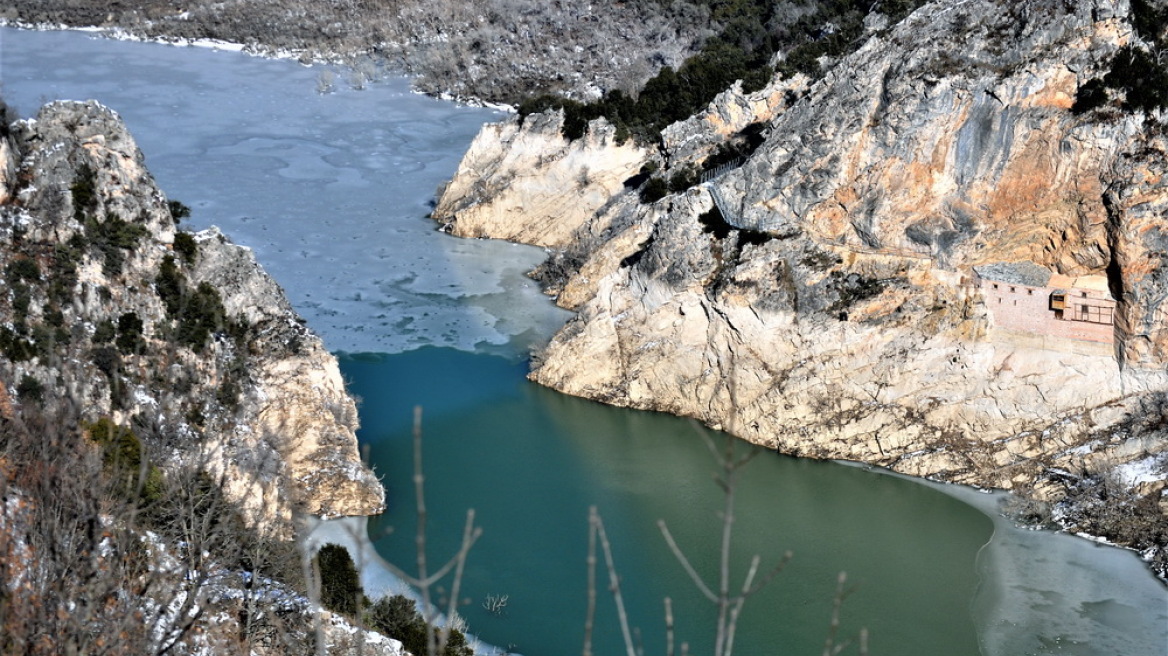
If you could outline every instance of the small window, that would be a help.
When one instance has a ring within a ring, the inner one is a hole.
[[[1081,292],[1081,297],[1086,298],[1088,295],[1088,293],[1084,291],[1085,292]]]
[[[992,288],[996,290],[997,289],[999,288],[999,285],[996,283],[995,282],[992,286]]]
[[[1027,294],[1029,295],[1033,295],[1033,289],[1027,289]]]
[[[1016,291],[1016,288],[1012,286],[1009,289],[1010,292],[1013,293]]]

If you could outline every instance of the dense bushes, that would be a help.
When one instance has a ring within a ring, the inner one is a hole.
[[[162,498],[163,482],[161,470],[146,460],[141,442],[136,434],[128,428],[116,424],[108,418],[104,417],[84,426],[89,436],[101,449],[102,459],[107,473],[115,483],[117,491],[127,500],[138,500],[144,504],[155,504]]]
[[[77,269],[87,244],[82,234],[74,233],[65,244],[54,244],[53,249],[53,256],[49,271],[50,277],[48,294],[51,301],[60,305],[71,303],[76,284],[78,280]]]
[[[152,572],[142,566],[140,539],[109,521],[110,516],[122,517],[130,512],[120,494],[109,494],[109,481],[94,443],[79,438],[75,417],[23,406],[18,420],[0,420],[0,491],[6,499],[18,501],[19,513],[6,515],[19,520],[0,523],[0,578],[5,584],[0,592],[0,654],[108,654],[153,653],[139,603],[145,576]],[[16,556],[22,553],[35,554],[35,561]]]
[[[0,497],[19,501],[0,526],[0,579],[21,584],[0,586],[0,655],[219,653],[229,645],[232,653],[315,654],[311,613],[279,580],[303,593],[298,553],[292,543],[243,523],[238,507],[224,496],[220,482],[202,472],[198,455],[167,460],[166,475],[149,464],[150,448],[166,437],[136,423],[133,431],[106,418],[90,423],[79,420],[76,399],[59,398],[34,406],[25,403],[0,421]]]
[[[178,320],[176,339],[180,344],[185,345],[196,351],[201,351],[212,332],[227,328],[226,312],[224,308],[218,291],[207,282],[201,282],[192,293],[186,295],[185,302]]]
[[[164,258],[160,266],[159,273],[155,281],[155,288],[169,318],[176,318],[181,311],[183,298],[187,290],[186,278],[179,270],[173,257],[168,256]]]
[[[364,594],[353,561],[344,547],[334,544],[326,544],[317,552],[316,559],[321,582],[320,603],[327,609],[352,617],[356,616]]]
[[[84,222],[86,216],[94,211],[97,205],[96,184],[96,175],[93,169],[86,163],[82,163],[77,170],[75,178],[70,187],[74,215],[74,219],[80,222]]]
[[[400,641],[409,653],[423,656],[428,653],[428,630],[437,632],[436,628],[429,626],[417,609],[414,601],[404,596],[383,597],[372,604],[365,598],[356,568],[348,552],[344,547],[334,544],[326,544],[315,554],[320,583],[320,602],[323,607],[355,619],[359,612],[365,624],[370,628]],[[473,652],[467,644],[464,633],[456,629],[451,629],[443,656],[472,656]]]
[[[118,320],[116,344],[121,353],[128,354],[140,351],[145,345],[143,334],[144,324],[140,317],[135,312],[129,312],[121,315]]]
[[[113,213],[107,213],[104,221],[99,221],[94,217],[90,217],[85,221],[86,235],[91,246],[96,248],[103,255],[103,272],[107,275],[115,276],[121,274],[125,258],[125,252],[135,248],[140,240],[148,234],[147,228],[143,225],[128,222]]]
[[[176,232],[174,240],[174,249],[187,264],[193,264],[196,258],[198,251],[198,245],[192,234],[185,232]]]
[[[417,612],[414,602],[406,597],[398,595],[391,597],[385,597],[372,604],[365,613],[365,622],[371,628],[401,642],[408,653],[423,655],[428,653],[427,640],[427,624],[421,614]],[[442,656],[471,656],[473,651],[466,642],[465,635],[457,629],[452,629]]]
[[[665,197],[669,192],[669,185],[662,177],[652,177],[639,189],[639,196],[642,202],[648,204],[653,203]]]
[[[5,278],[9,285],[14,285],[20,282],[36,283],[40,281],[41,276],[39,267],[34,259],[26,256],[22,256],[12,259],[5,268]]]
[[[190,217],[191,213],[191,208],[180,201],[172,199],[168,201],[168,208],[171,214],[173,220],[176,224],[180,222],[184,219]]]
[[[84,227],[84,237],[77,235],[69,242],[70,246],[80,251],[90,247],[96,248],[103,256],[103,273],[113,276],[120,275],[125,259],[125,251],[133,250],[148,231],[144,225],[127,221],[112,212],[106,212],[104,220],[99,220],[97,214],[98,203],[96,173],[87,163],[82,163],[78,168],[73,182],[70,187],[74,217]],[[80,258],[72,257],[74,261]]]
[[[43,400],[44,393],[45,389],[38,379],[25,373],[17,386],[17,393],[22,401],[29,400],[38,402]]]
[[[176,322],[173,337],[178,344],[186,346],[198,352],[202,350],[211,334],[229,327],[225,309],[218,291],[206,281],[191,289],[185,277],[179,270],[173,257],[167,256],[162,261],[158,275],[155,280],[155,288],[164,305],[168,317]]]
[[[32,359],[36,354],[36,350],[33,344],[29,340],[6,326],[0,326],[0,350],[6,358],[13,362],[20,362]]]
[[[730,87],[736,80],[743,79],[746,90],[755,90],[765,85],[773,73],[767,65],[768,56],[764,51],[752,52],[718,38],[708,42],[701,53],[686,60],[676,71],[667,66],[645,84],[635,100],[618,89],[611,91],[598,101],[586,104],[550,95],[539,96],[523,102],[519,107],[520,117],[554,108],[563,109],[565,116],[563,131],[565,138],[576,139],[583,136],[589,121],[603,116],[616,126],[618,142],[632,136],[643,142],[656,142],[662,129],[672,123],[684,119],[706,105],[719,93]]]
[[[765,128],[760,122],[748,126],[722,144],[698,166],[692,164],[676,167],[668,178],[655,175],[658,171],[657,165],[643,167],[637,175],[631,177],[624,183],[627,188],[639,188],[639,196],[642,202],[647,204],[654,203],[669,194],[681,193],[700,183],[706,174],[715,172],[722,166],[732,167],[739,164],[763,143]]]
[[[1168,107],[1168,66],[1144,46],[1128,45],[1119,50],[1112,60],[1109,71],[1101,77],[1093,78],[1079,87],[1072,110],[1077,115],[1105,106],[1114,99],[1120,101],[1120,108],[1129,111],[1151,111]],[[1168,46],[1168,39],[1164,36],[1168,27],[1168,7],[1157,7],[1147,0],[1131,0],[1131,19],[1137,33],[1155,52],[1163,52]]]

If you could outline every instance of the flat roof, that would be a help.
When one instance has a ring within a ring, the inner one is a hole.
[[[1053,274],[1050,270],[1029,261],[1003,262],[974,266],[974,270],[980,278],[996,281],[1035,287],[1045,287]]]

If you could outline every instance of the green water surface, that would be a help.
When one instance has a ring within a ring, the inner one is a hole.
[[[712,584],[717,565],[722,495],[712,478],[717,466],[692,423],[672,416],[618,409],[558,394],[525,381],[526,364],[493,356],[429,347],[394,356],[344,356],[340,364],[353,392],[362,399],[360,438],[388,490],[389,510],[370,528],[380,554],[407,569],[415,560],[411,428],[412,407],[424,405],[424,452],[430,525],[428,549],[432,563],[453,552],[468,508],[474,508],[484,533],[471,554],[461,596],[471,600],[461,611],[482,640],[532,656],[580,653],[584,629],[589,506],[599,507],[611,540],[631,623],[639,627],[646,654],[664,654],[663,597],[672,597],[678,638],[695,654],[711,654],[716,611],[695,589],[664,543],[655,521],[664,519],[696,567]],[[753,553],[763,555],[764,567],[789,550],[795,555],[785,570],[744,608],[735,654],[821,654],[839,571],[845,571],[854,590],[844,601],[842,635],[867,627],[872,655],[978,655],[970,607],[978,585],[974,559],[991,534],[991,522],[977,510],[925,486],[856,468],[784,457],[768,452],[757,457],[743,472],[737,491],[737,520],[733,546],[734,578],[739,582]],[[601,584],[595,654],[623,653],[611,598]],[[487,595],[509,595],[504,614],[495,616],[480,606]]]

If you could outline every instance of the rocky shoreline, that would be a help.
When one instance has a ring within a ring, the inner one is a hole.
[[[1099,2],[1066,10],[1028,1],[1005,17],[993,1],[930,4],[887,33],[874,35],[819,82],[777,81],[755,95],[728,90],[702,114],[668,129],[658,152],[618,143],[602,119],[577,143],[564,140],[556,112],[484,128],[440,200],[433,216],[455,235],[509,239],[547,246],[552,255],[538,275],[562,306],[578,314],[536,359],[530,378],[560,391],[618,405],[692,416],[750,441],[794,455],[862,461],[930,479],[1013,490],[1053,508],[1064,525],[1138,549],[1162,576],[1168,570],[1165,489],[1168,485],[1168,420],[1165,416],[1164,329],[1158,220],[1167,197],[1162,174],[1168,145],[1142,114],[1069,112],[1078,87],[1134,37],[1125,8]],[[1113,344],[1089,343],[1006,327],[973,266],[1026,262],[1064,278],[1099,275],[1115,304]],[[647,203],[638,171],[671,180],[753,125],[767,136],[739,167]],[[958,49],[968,56],[960,66],[945,59]],[[1017,20],[1019,33],[1004,33],[1006,22]],[[977,64],[991,50],[994,66]]]

